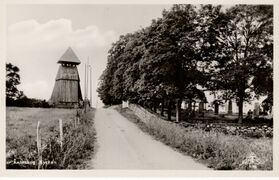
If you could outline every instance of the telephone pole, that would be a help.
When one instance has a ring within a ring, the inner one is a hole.
[[[90,75],[90,103],[92,107],[92,67],[93,66],[89,65]]]
[[[87,57],[87,72],[86,85],[87,85],[86,88],[86,96],[88,99],[88,82],[89,76],[88,78],[89,75],[88,74],[90,65],[89,64],[89,57]]]
[[[87,65],[85,62],[85,75],[84,88],[84,100],[86,100],[86,95],[87,97],[86,93],[87,94],[86,90],[87,88],[87,83],[86,85],[87,81],[86,78],[87,80]]]

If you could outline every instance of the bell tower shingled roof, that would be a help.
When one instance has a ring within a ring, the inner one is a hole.
[[[79,64],[81,63],[79,59],[70,46],[66,51],[61,57],[57,63],[64,63],[75,64]]]

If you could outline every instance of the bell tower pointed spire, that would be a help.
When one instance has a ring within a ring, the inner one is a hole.
[[[75,64],[79,64],[81,63],[79,59],[70,46],[66,51],[61,57],[58,62],[59,63]]]

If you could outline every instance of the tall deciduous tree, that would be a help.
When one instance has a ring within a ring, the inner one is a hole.
[[[236,5],[228,10],[222,18],[225,22],[218,27],[218,46],[223,50],[218,53],[219,57],[225,56],[226,58],[216,58],[215,70],[214,75],[211,80],[217,84],[216,89],[220,90],[224,90],[226,98],[227,96],[234,97],[237,101],[239,109],[239,123],[241,123],[243,119],[243,105],[244,101],[249,101],[256,89],[259,89],[259,84],[255,79],[258,75],[260,69],[264,71],[271,68],[273,49],[273,11],[272,6],[266,6],[262,5],[258,6],[250,5]]]
[[[127,68],[127,64],[129,60],[128,56],[130,55],[125,50],[129,41],[131,40],[132,36],[132,34],[121,35],[118,41],[114,43],[109,51],[108,60],[107,66],[100,79],[101,81],[99,88],[97,90],[102,101],[107,105],[121,103],[122,100],[127,100],[127,98],[125,94],[124,93],[125,84],[124,83],[124,79],[123,75]]]
[[[16,100],[23,96],[23,92],[18,90],[17,86],[20,84],[20,77],[19,73],[20,69],[16,66],[10,63],[6,63],[6,102],[8,105],[12,101]]]
[[[200,62],[204,61],[200,55],[200,47],[199,43],[200,41],[199,30],[200,26],[198,21],[199,17],[198,11],[195,6],[191,5],[175,5],[168,11],[163,11],[163,26],[161,34],[163,39],[168,42],[166,43],[167,50],[164,56],[167,54],[170,55],[166,66],[171,68],[168,77],[172,86],[169,93],[176,99],[176,115],[177,121],[180,121],[180,110],[182,98],[183,99],[191,97],[190,93],[197,93],[198,91],[195,92],[191,90],[197,90],[197,85],[203,85],[205,81],[204,80],[204,75],[201,68],[199,66]]]
[[[136,82],[140,79],[141,74],[140,73],[139,67],[139,63],[145,51],[144,42],[146,38],[145,37],[145,29],[142,29],[138,31],[132,34],[131,34],[124,50],[123,56],[125,63],[125,70],[123,74],[123,83],[125,84],[123,92],[124,95],[126,100],[130,100],[130,101],[138,103],[139,100],[141,100],[135,86]]]
[[[144,43],[145,50],[143,56],[139,62],[140,78],[136,81],[135,88],[140,96],[141,96],[142,100],[146,101],[150,101],[153,106],[155,110],[156,108],[157,100],[166,98],[164,92],[169,90],[167,88],[173,86],[170,82],[170,77],[174,71],[172,64],[169,64],[169,59],[173,56],[173,52],[169,50],[171,48],[167,42],[167,38],[162,37],[162,23],[163,23],[161,18],[152,21],[152,25],[145,29],[145,38],[147,39]]]

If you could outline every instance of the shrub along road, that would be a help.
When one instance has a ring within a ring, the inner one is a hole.
[[[97,109],[95,117],[95,125],[97,133],[97,142],[99,147],[97,147],[97,153],[95,157],[92,161],[94,169],[170,169],[199,170],[204,170],[209,169],[205,166],[196,162],[190,157],[184,155],[174,150],[141,131],[137,126],[118,113],[117,111],[111,108],[105,109]]]

